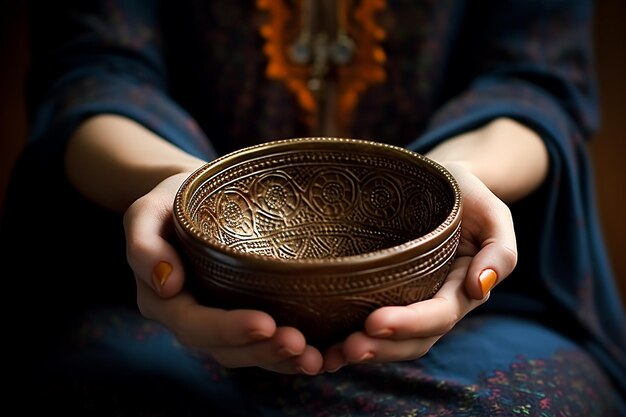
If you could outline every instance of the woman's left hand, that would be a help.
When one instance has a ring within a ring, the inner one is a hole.
[[[491,289],[511,273],[517,263],[517,248],[511,213],[507,205],[495,195],[475,176],[463,166],[450,164],[446,167],[458,181],[463,197],[461,237],[457,253],[446,280],[441,288],[431,299],[404,306],[393,306],[377,309],[366,320],[363,331],[354,333],[341,343],[333,346],[325,353],[324,370],[333,371],[347,364],[412,360],[425,355],[436,342],[456,325],[464,316],[487,300]]]

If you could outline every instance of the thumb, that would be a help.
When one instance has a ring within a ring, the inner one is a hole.
[[[124,214],[124,227],[126,238],[126,252],[127,260],[136,277],[150,286],[156,293],[165,298],[171,297],[179,293],[184,284],[184,269],[182,261],[177,251],[167,240],[173,236],[172,206],[178,188],[187,175],[179,174],[165,180],[148,193],[133,203]]]
[[[487,296],[491,289],[509,275],[515,267],[517,262],[517,249],[515,229],[511,212],[508,206],[492,192],[488,188],[480,179],[462,167],[453,166],[449,168],[456,179],[463,194],[462,235],[458,254],[472,257],[465,281],[465,288],[470,297],[477,300],[482,300]]]

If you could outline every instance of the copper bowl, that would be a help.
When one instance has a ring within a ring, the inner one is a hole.
[[[189,176],[180,187],[174,202],[174,224],[180,248],[187,262],[187,281],[202,303],[227,309],[252,308],[269,312],[280,325],[294,326],[302,331],[309,343],[321,347],[342,339],[352,332],[361,329],[368,314],[381,306],[404,305],[431,298],[443,283],[459,243],[462,201],[457,182],[445,168],[424,156],[401,148],[373,141],[337,138],[297,138],[269,142],[230,153],[205,165]]]

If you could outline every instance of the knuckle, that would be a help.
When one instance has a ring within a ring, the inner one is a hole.
[[[147,251],[147,242],[132,236],[128,236],[126,243],[126,251],[128,256],[135,255],[139,255]]]
[[[423,357],[428,354],[432,346],[432,344],[428,343],[429,344],[420,343],[412,353],[412,354],[405,358],[403,359],[414,360],[415,360]]]
[[[504,257],[507,263],[507,266],[511,269],[515,268],[517,264],[518,259],[518,255],[517,250],[507,247],[505,248],[507,255]]]
[[[423,348],[418,351],[419,358],[426,356],[428,354],[432,347],[432,344],[428,344],[428,345],[423,346]]]
[[[447,333],[452,330],[458,321],[460,320],[461,316],[457,311],[454,311],[449,314],[445,317],[444,318],[439,329],[440,333],[443,334]]]

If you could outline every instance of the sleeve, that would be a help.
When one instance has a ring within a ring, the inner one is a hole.
[[[597,96],[592,47],[592,3],[587,0],[576,1],[560,0],[545,2],[534,0],[528,2],[509,0],[489,2],[478,9],[466,9],[464,18],[465,24],[460,28],[449,65],[450,86],[447,93],[449,97],[432,118],[426,133],[419,140],[419,147],[426,148],[445,138],[477,127],[497,117],[510,117],[531,126],[545,136],[571,138],[570,130],[575,130],[577,139],[590,137],[596,130],[599,122]]]
[[[549,303],[563,307],[556,309],[567,313],[556,321],[577,324],[563,326],[577,329],[575,337],[602,362],[626,393],[626,329],[624,310],[618,295],[604,243],[595,202],[592,168],[587,146],[599,125],[599,114],[592,42],[593,4],[588,0],[522,1],[490,1],[488,7],[481,3],[481,11],[467,9],[466,26],[459,31],[459,40],[450,62],[451,72],[448,98],[434,115],[426,132],[409,146],[421,153],[450,137],[478,127],[498,117],[506,117],[518,120],[538,132],[545,142],[550,156],[550,171],[542,193],[528,198],[541,207],[532,218],[523,210],[512,207],[515,224],[522,225],[538,222],[537,235],[532,235],[525,226],[517,226],[518,240],[528,241],[527,247],[536,247],[537,260],[525,272],[531,271],[540,281]],[[521,257],[520,252],[520,263],[528,262]]]
[[[160,5],[158,1],[145,1],[137,2],[116,0],[112,1],[98,1],[34,2],[29,5],[30,31],[32,50],[31,69],[27,81],[27,104],[31,129],[27,146],[36,149],[37,154],[48,159],[61,155],[67,140],[77,125],[90,116],[105,113],[122,115],[134,120],[185,151],[205,159],[213,158],[216,154],[196,122],[167,93],[167,70],[164,58],[162,32],[160,24]]]

